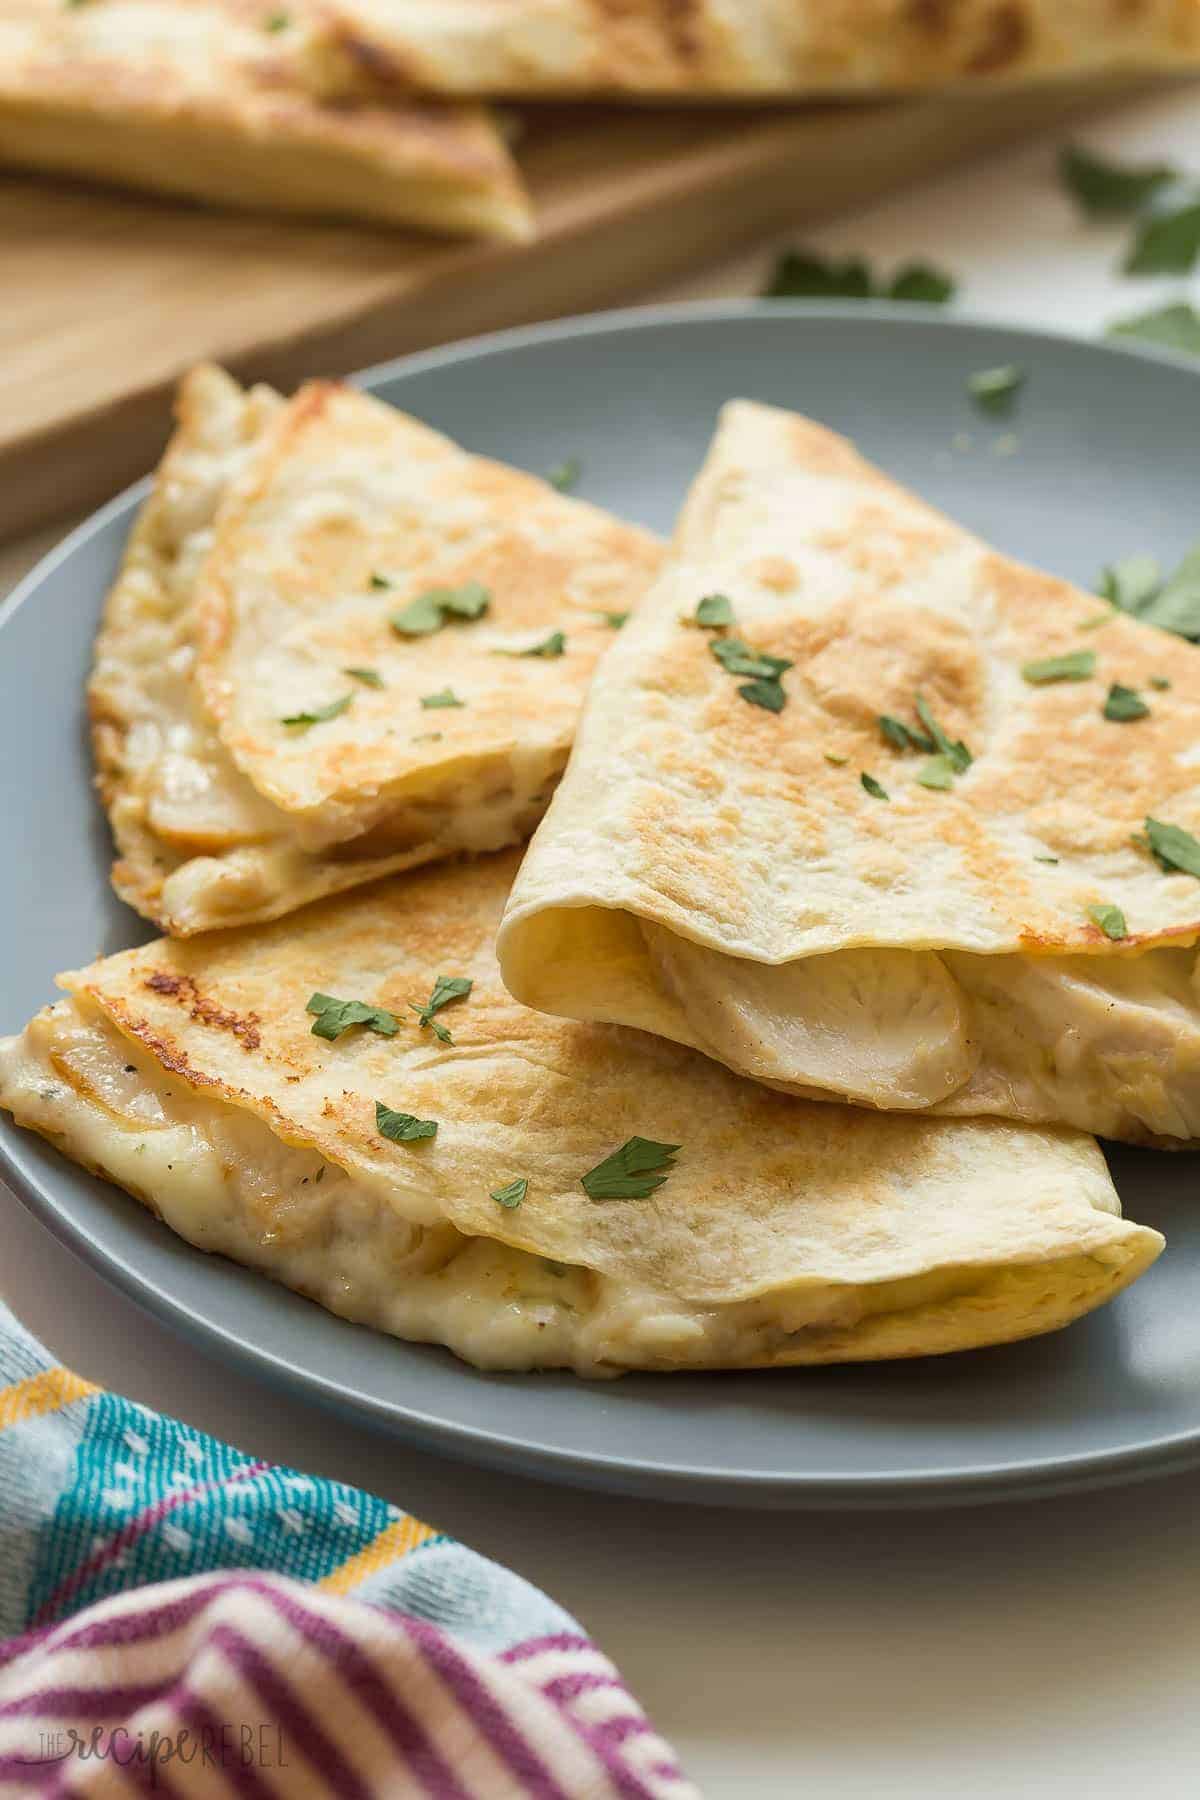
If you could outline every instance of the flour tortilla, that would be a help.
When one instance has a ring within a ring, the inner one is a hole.
[[[0,1103],[79,1161],[123,1185],[192,1242],[262,1269],[340,1313],[407,1337],[444,1343],[484,1367],[570,1367],[587,1376],[635,1368],[751,1367],[920,1355],[1004,1341],[1059,1327],[1117,1292],[1147,1267],[1162,1246],[1158,1234],[1123,1221],[1105,1164],[1092,1140],[1068,1131],[866,1114],[791,1100],[732,1075],[707,1058],[637,1033],[563,1022],[519,1007],[502,987],[491,946],[516,858],[512,854],[423,872],[324,902],[274,924],[185,942],[162,940],[61,978],[69,995],[0,1049]],[[680,1146],[675,1167],[651,1198],[590,1199],[580,1178],[634,1134]],[[311,1032],[313,991],[390,1009],[399,1025],[391,1037],[357,1026],[331,1042]],[[452,1041],[442,1043],[414,1011],[440,975],[470,978],[472,991],[435,1014]],[[376,1103],[438,1124],[435,1138],[394,1143],[376,1127]],[[529,1183],[523,1203],[508,1210],[491,1196],[518,1178]]]
[[[354,33],[334,33],[319,9],[303,1],[278,8],[248,0],[0,0],[0,164],[60,173],[230,206],[357,219],[519,240],[533,235],[530,203],[496,124],[482,108],[417,101],[346,103],[346,92],[357,83]]]
[[[771,94],[861,94],[951,86],[971,87],[1055,76],[1184,67],[1200,58],[1200,7],[1195,0],[336,0],[346,37],[355,43],[364,82],[442,94],[707,96]]]
[[[317,897],[456,851],[494,849],[529,835],[564,764],[590,667],[613,633],[597,610],[628,607],[659,564],[656,541],[533,477],[472,457],[426,427],[361,394],[316,383],[287,403],[264,387],[245,392],[219,370],[204,366],[182,385],[176,432],[136,525],[100,631],[89,694],[99,786],[120,852],[112,878],[120,896],[174,935],[275,916]],[[399,638],[387,622],[418,588],[485,577],[495,591],[487,617],[419,639]],[[561,626],[568,644],[560,658],[496,657],[493,647],[539,640]],[[347,713],[304,730],[279,721],[352,692]],[[420,700],[450,688],[464,706],[425,709]],[[375,671],[378,688],[344,672],[351,666]],[[385,566],[397,586],[384,592],[370,581]]]
[[[1195,946],[1200,930],[1200,881],[1160,867],[1140,836],[1147,816],[1200,833],[1200,652],[1068,585],[1003,558],[885,478],[832,432],[782,410],[731,403],[679,523],[671,561],[594,684],[571,767],[518,879],[499,944],[503,974],[518,999],[569,1016],[629,1023],[696,1046],[760,1081],[873,1106],[1061,1121],[1117,1138],[1187,1140],[1200,1136],[1200,1011]],[[889,714],[919,730],[918,694],[952,741],[964,741],[975,760],[941,792],[920,784],[926,757],[891,747],[878,721]],[[790,661],[781,713],[747,703],[710,649],[721,634]],[[1027,662],[1089,650],[1096,660],[1093,678],[1032,685],[1020,673]],[[1114,724],[1101,711],[1110,682],[1145,692],[1151,716]],[[720,634],[691,623],[699,598],[716,590],[731,599],[737,624]],[[1113,942],[1096,919],[1116,907],[1129,935]],[[862,773],[883,787],[886,801],[863,789]]]

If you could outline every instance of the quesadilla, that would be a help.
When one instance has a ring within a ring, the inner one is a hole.
[[[502,988],[491,945],[516,858],[511,854],[379,884],[268,925],[185,942],[161,940],[60,978],[69,995],[0,1047],[0,1104],[85,1166],[119,1183],[193,1243],[264,1271],[344,1316],[414,1340],[439,1342],[484,1368],[566,1367],[588,1376],[639,1368],[753,1367],[930,1354],[1014,1339],[1061,1326],[1118,1292],[1151,1263],[1163,1244],[1157,1233],[1124,1221],[1099,1148],[1082,1134],[989,1121],[936,1121],[803,1104],[736,1077],[699,1055],[633,1032],[567,1023],[521,1008]]]
[[[62,173],[225,205],[352,218],[520,240],[532,235],[530,203],[497,126],[483,109],[426,102],[347,102],[346,90],[357,81],[354,35],[334,32],[307,0],[282,8],[248,0],[0,0],[0,164]]]
[[[782,410],[733,402],[684,509],[667,568],[598,672],[569,770],[517,881],[500,939],[501,970],[517,999],[566,1016],[632,1024],[701,1049],[744,1074],[791,1091],[891,1109],[1059,1121],[1115,1138],[1177,1142],[1200,1134],[1200,651],[1070,586],[999,555],[888,480],[831,431]]]
[[[429,428],[352,389],[312,383],[288,403],[262,387],[245,392],[217,369],[197,369],[181,388],[178,428],[133,533],[99,636],[89,695],[99,784],[120,854],[112,878],[120,896],[173,935],[275,916],[321,895],[458,851],[495,849],[529,836],[565,763],[585,685],[617,617],[648,584],[662,554],[655,539],[532,476],[471,456]]]
[[[406,89],[447,94],[715,95],[868,93],[1016,81],[1072,74],[1181,67],[1200,58],[1200,0],[944,0],[620,0],[339,0],[334,2],[347,37],[359,45],[365,80]]]

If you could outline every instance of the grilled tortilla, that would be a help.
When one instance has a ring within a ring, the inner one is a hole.
[[[435,93],[520,95],[546,93],[675,95],[850,94],[1017,81],[1061,75],[1184,66],[1200,57],[1199,0],[619,0],[348,0],[334,0],[347,40],[356,44],[365,80]]]
[[[190,941],[161,940],[60,978],[69,995],[0,1047],[0,1103],[79,1162],[125,1187],[192,1243],[263,1270],[342,1315],[412,1339],[443,1343],[484,1368],[568,1367],[589,1376],[636,1368],[752,1367],[921,1355],[1015,1339],[1061,1326],[1113,1295],[1145,1269],[1162,1247],[1159,1234],[1124,1221],[1102,1157],[1087,1136],[991,1121],[935,1121],[803,1103],[738,1078],[700,1055],[634,1032],[562,1022],[521,1008],[502,987],[491,946],[515,860],[512,853],[375,885],[269,925]],[[590,1198],[580,1180],[635,1134],[679,1150],[664,1182],[647,1197]],[[387,1009],[375,1028],[353,1023],[333,1039],[313,1034],[315,995]],[[420,1011],[440,975],[474,984],[422,1024]],[[382,1106],[437,1134],[397,1141],[378,1129]]]
[[[178,428],[138,521],[98,639],[90,696],[98,782],[120,853],[112,878],[121,897],[174,935],[275,916],[318,896],[461,850],[495,849],[529,835],[564,764],[592,663],[613,635],[603,611],[624,609],[649,580],[661,556],[653,538],[527,475],[470,456],[433,431],[358,392],[315,384],[287,403],[263,387],[245,393],[218,369],[197,369],[181,389]],[[400,635],[388,622],[424,590],[486,582],[488,610],[418,637]],[[566,644],[560,656],[496,654],[538,646],[560,629]],[[349,695],[345,712],[309,725],[302,720]]]
[[[226,205],[353,218],[519,240],[533,234],[529,200],[495,123],[480,109],[420,102],[345,104],[344,94],[357,81],[354,34],[332,32],[306,0],[278,8],[253,0],[0,0],[0,164],[73,175]]]
[[[1200,832],[1200,651],[994,552],[892,483],[828,430],[784,411],[733,402],[682,514],[670,563],[597,676],[568,774],[520,872],[499,944],[503,975],[517,998],[557,1014],[631,1024],[692,1045],[762,1082],[882,1108],[1059,1121],[1120,1139],[1180,1141],[1200,1137],[1200,879],[1156,858],[1146,832]],[[698,600],[716,592],[731,601],[734,625],[705,630],[693,623]],[[1146,714],[1123,722],[1104,716],[1112,683],[1138,691]],[[756,679],[729,639],[785,665]],[[1063,654],[1079,679],[1045,679]]]

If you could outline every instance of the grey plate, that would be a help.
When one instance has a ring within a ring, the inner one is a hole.
[[[341,1322],[263,1279],[190,1249],[125,1196],[83,1173],[3,1120],[0,1155],[11,1183],[50,1228],[125,1292],[218,1355],[432,1448],[545,1477],[662,1497],[768,1505],[896,1506],[975,1500],[1128,1479],[1200,1461],[1200,1215],[1193,1158],[1118,1150],[1111,1160],[1128,1213],[1166,1232],[1170,1248],[1146,1278],[1111,1307],[1056,1337],[969,1355],[888,1366],[750,1375],[630,1377],[611,1383],[481,1374],[433,1348],[407,1346]],[[719,403],[737,393],[796,407],[852,435],[872,458],[997,545],[1089,586],[1103,561],[1140,549],[1179,556],[1197,532],[1195,446],[1200,440],[1200,372],[1170,358],[949,321],[918,309],[772,305],[649,310],[512,333],[380,368],[363,378],[370,388],[480,450],[539,471],[578,455],[584,495],[665,532],[703,453]],[[108,830],[91,794],[81,695],[97,615],[142,489],[132,490],[95,516],[33,573],[5,610],[0,645],[0,769],[5,770],[7,868],[0,886],[0,1028],[16,1028],[51,995],[53,972],[144,939],[148,929],[110,895]],[[1015,360],[1029,380],[1011,427],[979,419],[964,396],[970,371]],[[1192,654],[1164,638],[1164,656]]]

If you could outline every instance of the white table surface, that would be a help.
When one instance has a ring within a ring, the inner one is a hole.
[[[1200,1796],[1200,1528],[1200,1474],[1076,1499],[895,1517],[737,1514],[580,1494],[458,1466],[370,1435],[228,1371],[159,1327],[76,1262],[1,1188],[0,1290],[31,1328],[78,1370],[256,1453],[368,1486],[517,1569],[573,1611],[617,1661],[710,1800],[766,1800],[834,1794],[841,1800],[1070,1800],[1182,1799]],[[1082,225],[1053,179],[1053,146],[1044,142],[994,159],[804,236],[823,251],[866,252],[884,268],[919,255],[960,276],[959,311],[1092,334],[1110,320],[1177,297],[1186,283],[1133,281],[1113,273],[1125,229]],[[1125,107],[1079,135],[1113,154],[1172,158],[1200,171],[1200,88]],[[755,292],[767,252],[706,272],[662,297]],[[58,534],[0,551],[0,592]]]

